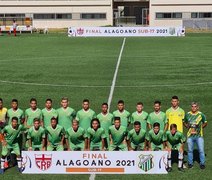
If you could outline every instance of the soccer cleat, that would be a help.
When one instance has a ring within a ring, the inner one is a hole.
[[[188,164],[188,168],[193,168],[193,164]]]
[[[0,174],[4,174],[4,169],[0,169]]]
[[[170,168],[169,166],[166,170],[168,171],[166,172],[171,172],[172,170],[171,166]]]
[[[205,165],[203,164],[201,164],[200,167],[200,169],[205,169]]]
[[[4,164],[4,168],[7,169],[9,166],[9,164],[7,160]]]
[[[178,167],[178,169],[180,172],[184,172],[184,169],[182,167]]]
[[[187,167],[184,163],[183,165],[183,169],[186,169]]]
[[[22,173],[23,171],[23,169],[22,168],[18,168],[18,172]]]

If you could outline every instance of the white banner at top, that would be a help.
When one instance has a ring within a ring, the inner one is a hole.
[[[181,27],[72,27],[68,28],[68,36],[71,37],[134,37],[139,36],[144,37],[153,36],[151,37],[164,36],[184,36],[185,34],[185,29]]]

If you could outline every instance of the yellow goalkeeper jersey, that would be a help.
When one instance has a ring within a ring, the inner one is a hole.
[[[0,110],[0,120],[1,122],[5,122],[6,120],[7,108],[3,108],[1,109]]]

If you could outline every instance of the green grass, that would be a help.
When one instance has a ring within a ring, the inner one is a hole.
[[[20,102],[20,106],[23,110],[27,108],[31,97],[36,97],[38,100],[38,107],[43,108],[45,99],[49,97],[53,99],[55,108],[59,107],[60,98],[67,95],[71,101],[71,106],[77,110],[81,109],[81,101],[85,98],[91,99],[91,106],[96,112],[100,112],[100,106],[102,102],[107,101],[109,94],[112,81],[123,38],[69,38],[65,35],[58,35],[50,34],[48,35],[23,35],[15,38],[6,36],[0,37],[0,95],[4,100],[5,107],[8,107],[12,98],[17,98]],[[154,100],[158,99],[162,101],[162,110],[165,111],[170,105],[170,97],[177,94],[180,98],[180,105],[185,111],[189,111],[189,105],[191,101],[198,101],[201,107],[201,111],[205,113],[209,122],[208,126],[205,130],[206,169],[202,172],[196,162],[193,169],[188,170],[184,173],[179,173],[175,164],[174,171],[166,175],[97,175],[95,179],[150,179],[154,178],[165,179],[184,179],[188,178],[197,179],[210,179],[212,166],[211,154],[212,145],[209,138],[212,137],[212,128],[210,124],[212,104],[212,40],[211,34],[189,34],[185,37],[175,38],[127,38],[122,57],[111,107],[111,111],[115,110],[117,101],[121,99],[125,100],[127,109],[131,112],[135,112],[135,105],[137,101],[143,101],[145,106],[145,111],[151,112]],[[5,179],[66,179],[70,178],[75,179],[88,179],[89,175],[21,175],[17,173],[15,168],[11,168],[0,178]],[[28,84],[15,84],[1,81],[35,83],[38,85]],[[62,85],[58,86],[41,85],[45,84]]]

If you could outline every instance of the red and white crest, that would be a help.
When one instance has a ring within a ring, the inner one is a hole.
[[[36,156],[35,154],[35,159],[36,165],[40,170],[44,171],[50,168],[52,163],[52,155],[50,154],[51,155],[43,154],[37,154]]]

